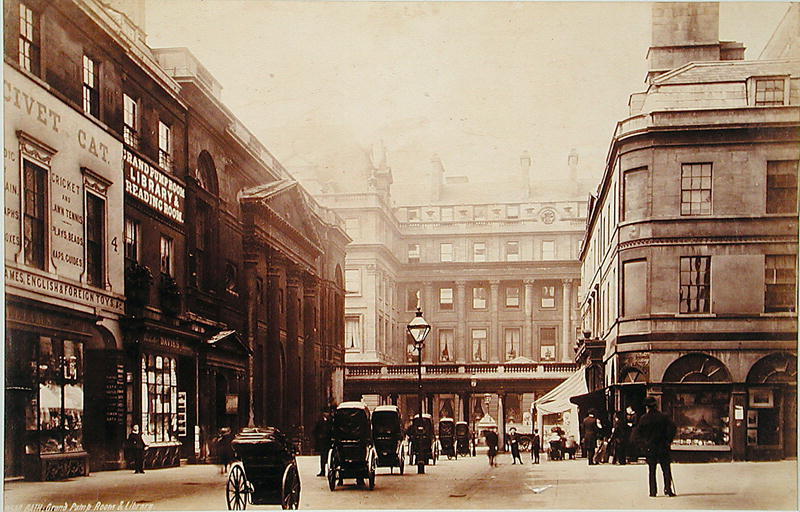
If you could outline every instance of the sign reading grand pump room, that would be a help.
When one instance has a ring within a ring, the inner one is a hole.
[[[184,223],[184,208],[185,188],[176,181],[127,149],[123,149],[123,158],[125,177],[125,192],[131,195],[165,216],[179,223]]]

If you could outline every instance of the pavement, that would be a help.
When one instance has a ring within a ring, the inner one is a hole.
[[[412,466],[401,477],[396,469],[391,475],[388,468],[379,468],[374,491],[358,487],[349,479],[333,493],[328,489],[326,479],[316,476],[319,458],[315,456],[297,457],[302,485],[300,508],[307,509],[625,509],[630,510],[703,509],[798,510],[797,461],[672,464],[678,497],[647,496],[647,466],[642,463],[620,466],[606,464],[589,467],[585,460],[546,461],[534,466],[523,453],[524,465],[512,465],[510,455],[500,454],[498,467],[489,467],[487,457],[479,452],[478,456],[454,460],[440,459],[435,466],[428,466],[424,475],[418,475]],[[15,512],[72,512],[140,510],[225,510],[225,475],[214,465],[190,465],[149,471],[141,476],[126,470],[94,473],[89,476],[54,482],[11,481],[4,484],[4,510]],[[278,506],[251,506],[258,509],[274,509]]]

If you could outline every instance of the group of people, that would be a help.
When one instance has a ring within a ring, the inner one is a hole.
[[[671,462],[670,447],[677,430],[674,422],[659,410],[657,401],[653,396],[645,399],[646,412],[639,419],[629,406],[624,413],[618,411],[614,416],[614,422],[610,435],[606,438],[602,436],[603,426],[596,413],[592,408],[582,423],[583,431],[583,448],[588,460],[588,465],[595,465],[609,456],[607,448],[610,444],[615,464],[626,464],[635,450],[644,455],[648,466],[648,475],[649,495],[653,497],[657,495],[656,468],[660,465],[663,475],[665,496],[676,496],[671,473]],[[601,442],[599,452],[597,442]]]

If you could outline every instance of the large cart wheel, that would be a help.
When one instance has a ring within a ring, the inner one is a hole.
[[[228,510],[245,510],[248,500],[250,490],[243,467],[239,464],[234,464],[229,474],[226,486],[226,498]]]
[[[282,481],[281,496],[281,509],[298,509],[300,499],[301,485],[296,464],[292,463],[285,469]]]
[[[336,487],[338,477],[337,472],[338,469],[335,465],[335,460],[333,455],[333,451],[329,452],[328,463],[328,470],[327,477],[330,491],[334,491]]]

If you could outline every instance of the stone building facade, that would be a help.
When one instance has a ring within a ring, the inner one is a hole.
[[[146,466],[156,467],[214,458],[213,439],[223,426],[235,430],[250,424],[279,426],[301,441],[320,408],[342,397],[345,234],[342,220],[316,203],[220,101],[220,84],[186,49],[154,51],[146,45],[143,29],[144,3],[138,0],[71,2],[14,0],[4,3],[5,60],[6,326],[6,418],[13,418],[6,431],[5,474],[36,479],[56,479],[124,465],[123,441],[134,424],[140,424],[147,443]],[[253,189],[290,183],[260,231],[283,234],[282,243],[253,244],[255,229],[248,214],[255,203]],[[271,367],[276,347],[288,358],[286,363]],[[273,334],[261,327],[275,325],[287,310],[291,313]],[[277,410],[265,404],[276,398],[282,405]],[[253,272],[257,261],[270,266]]]
[[[327,181],[309,169],[298,173],[322,204],[336,211],[344,220],[352,243],[348,246],[346,264],[345,359],[349,366],[384,364],[389,366],[416,363],[418,357],[405,328],[419,306],[432,327],[422,354],[423,363],[442,366],[488,365],[480,371],[496,372],[497,363],[571,362],[578,326],[579,252],[586,212],[577,182],[577,153],[570,153],[563,183],[552,184],[538,176],[531,176],[532,159],[526,152],[508,182],[472,183],[464,176],[447,176],[441,159],[433,157],[428,182],[417,184],[394,184],[385,149],[377,145],[365,156],[363,177],[351,181],[365,184],[350,187]],[[505,406],[505,417],[521,424],[523,412],[528,412],[536,394],[544,394],[549,388],[532,386],[523,393],[502,391],[501,377],[488,392],[494,419]],[[428,407],[435,418],[448,414],[469,421],[461,412],[486,410],[482,393],[471,408],[462,404],[465,394],[428,388]],[[417,396],[410,394],[395,396],[385,388],[382,396],[367,394],[367,402],[399,401],[407,415],[418,409]],[[547,193],[541,182],[562,195]]]
[[[679,427],[673,450],[677,458],[691,460],[753,460],[796,456],[797,311],[796,306],[797,225],[798,121],[800,117],[800,61],[787,59],[746,61],[718,49],[737,45],[719,42],[713,55],[702,53],[703,62],[694,62],[698,51],[707,52],[718,39],[718,4],[679,3],[653,5],[654,43],[650,56],[669,51],[669,69],[651,65],[647,91],[630,96],[631,116],[617,123],[604,175],[590,206],[585,242],[581,252],[583,337],[577,359],[596,373],[593,388],[599,406],[611,412],[630,405],[639,410],[646,394],[654,395]],[[699,10],[705,23],[688,26],[677,21]],[[703,27],[703,36],[685,32],[692,27]]]

